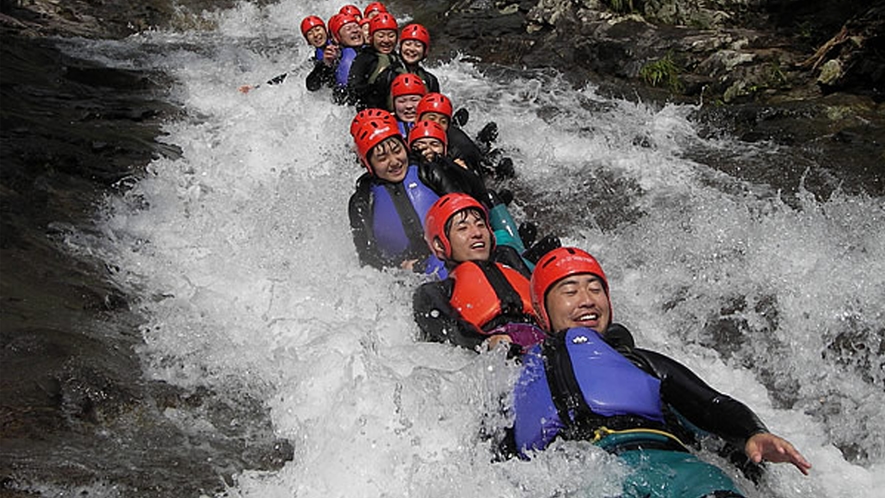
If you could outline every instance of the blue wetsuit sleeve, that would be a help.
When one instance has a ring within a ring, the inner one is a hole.
[[[474,351],[487,338],[478,332],[471,324],[465,321],[451,305],[450,300],[453,290],[454,283],[451,278],[440,282],[430,282],[423,284],[416,289],[413,299],[413,315],[426,340],[445,343],[451,343]]]
[[[633,352],[647,361],[653,372],[661,381],[662,400],[671,406],[692,423],[701,429],[714,434],[729,442],[743,447],[744,442],[754,434],[767,431],[766,426],[749,407],[725,394],[719,392],[708,385],[689,369],[680,363],[659,353],[635,348]]]

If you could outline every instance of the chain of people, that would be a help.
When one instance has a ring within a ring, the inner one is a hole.
[[[463,109],[455,113],[451,100],[440,92],[439,80],[422,65],[432,45],[427,27],[413,23],[401,28],[382,3],[373,2],[363,9],[348,4],[326,22],[316,15],[303,19],[300,32],[315,51],[306,84],[310,91],[329,89],[336,104],[352,106],[357,111],[350,128],[359,162],[365,167],[349,203],[350,224],[360,263],[379,269],[398,268],[426,275],[413,297],[414,318],[424,339],[480,352],[504,347],[522,370],[513,390],[511,425],[500,431],[495,459],[518,458],[528,460],[558,439],[590,441],[618,457],[633,470],[622,483],[624,497],[741,497],[746,495],[727,471],[697,456],[702,438],[719,438],[724,456],[754,482],[764,476],[764,462],[790,463],[807,476],[811,465],[790,442],[770,432],[750,407],[706,384],[690,369],[668,356],[636,346],[630,331],[613,320],[608,280],[598,260],[578,247],[562,247],[557,236],[539,237],[536,225],[526,222],[518,227],[508,209],[513,194],[489,188],[489,179],[513,176],[512,161],[495,154],[496,125],[489,123],[473,141],[462,128],[468,115]],[[288,72],[266,82],[271,85],[285,82]],[[239,87],[244,94],[261,85]]]

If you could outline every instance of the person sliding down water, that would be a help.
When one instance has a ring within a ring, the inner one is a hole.
[[[339,104],[345,104],[349,103],[348,79],[354,63],[365,41],[357,19],[350,15],[338,13],[329,19],[329,29],[334,39],[341,47],[338,63],[335,69],[334,88],[334,101]]]
[[[426,88],[422,80],[414,74],[401,74],[393,80],[390,86],[390,97],[392,104],[392,112],[398,121],[400,132],[406,138],[417,120],[417,104],[427,92]]]
[[[498,243],[490,228],[488,214],[484,206],[468,195],[455,193],[442,196],[430,209],[425,220],[425,239],[432,252],[446,264],[450,276],[444,280],[422,284],[416,291],[413,300],[413,315],[426,340],[451,343],[473,350],[479,350],[483,346],[493,348],[501,342],[511,344],[513,353],[519,353],[544,339],[544,333],[534,322],[529,289],[529,269],[515,249]]]
[[[523,265],[530,269],[533,268],[533,262],[545,252],[560,245],[558,239],[544,242],[550,245],[546,248],[536,247],[532,252],[526,251],[526,246],[515,223],[506,206],[495,193],[487,189],[481,177],[446,156],[447,136],[439,123],[431,121],[418,121],[409,133],[408,144],[420,164],[426,164],[432,167],[448,171],[449,176],[458,177],[458,183],[464,186],[463,192],[468,194],[481,203],[489,210],[491,225],[499,244],[510,246],[521,255],[527,252],[530,256],[537,251],[535,259],[525,259]]]
[[[310,46],[314,47],[315,51],[311,60],[315,67],[308,76],[306,82],[308,90],[315,91],[325,86],[331,87],[334,83],[334,71],[338,61],[339,53],[337,45],[332,44],[325,24],[322,19],[316,16],[308,16],[303,19],[300,25],[301,32]],[[272,85],[282,83],[288,77],[289,71],[268,80],[265,84]],[[237,89],[242,93],[247,93],[261,85],[242,85]]]
[[[372,18],[369,24],[370,38],[367,45],[358,55],[351,68],[347,83],[348,103],[355,105],[359,111],[366,108],[387,108],[387,101],[390,83],[378,77],[388,68],[402,69],[402,63],[395,51],[398,37],[398,26],[395,18],[386,12],[382,12]]]
[[[402,65],[388,67],[377,77],[389,88],[396,77],[401,74],[412,74],[420,78],[428,92],[440,92],[440,87],[437,77],[425,69],[420,63],[426,58],[430,45],[430,35],[427,29],[419,24],[410,24],[401,29],[399,40],[399,54]],[[392,109],[392,103],[388,102],[388,108]]]
[[[528,459],[535,452],[545,449],[554,439],[587,440],[616,455],[633,470],[623,482],[624,497],[688,498],[745,496],[738,487],[722,470],[695,457],[684,444],[683,436],[692,434],[680,422],[683,418],[700,429],[741,447],[750,462],[789,462],[806,476],[812,465],[787,441],[771,433],[751,409],[738,401],[711,388],[685,366],[662,354],[634,347],[632,338],[623,326],[613,323],[609,283],[597,260],[581,249],[564,247],[550,252],[539,261],[531,277],[531,297],[538,319],[548,335],[544,342],[524,355],[522,372],[514,387],[513,424],[504,452]]]
[[[440,144],[445,152],[444,157],[468,171],[476,183],[485,186],[485,178],[479,165],[479,151],[463,131],[450,125],[452,106],[448,98],[438,93],[429,93],[419,101],[415,112],[419,119],[415,126],[431,122],[441,127],[445,135],[446,141]],[[559,239],[551,234],[534,243],[537,229],[533,223],[528,222],[517,228],[507,207],[508,201],[504,200],[505,195],[499,195],[491,190],[487,190],[487,194],[480,194],[478,188],[468,192],[487,206],[499,239],[503,236],[499,229],[505,229],[508,233],[508,239],[514,241],[510,243],[523,255],[530,267],[544,254],[560,245]],[[410,147],[414,150],[417,146],[423,151],[432,152],[432,148],[423,147],[420,138],[413,147],[410,133]],[[461,144],[460,148],[456,147],[454,153],[451,145],[452,139]],[[431,143],[432,138],[422,140]],[[476,151],[466,155],[464,151]]]
[[[378,268],[397,267],[430,274],[437,273],[442,279],[447,275],[444,266],[429,250],[423,238],[423,222],[427,211],[441,194],[464,191],[463,177],[460,171],[422,164],[409,158],[406,145],[395,120],[388,112],[379,109],[374,116],[358,115],[361,121],[353,134],[358,156],[368,171],[357,180],[356,190],[349,201],[349,214],[354,242],[361,264]]]
[[[513,177],[512,162],[507,157],[494,169],[490,167],[489,160],[485,158],[483,150],[460,128],[453,125],[453,107],[449,98],[440,93],[428,93],[419,101],[416,111],[418,121],[428,120],[437,122],[446,130],[449,141],[448,156],[477,174],[485,180],[487,171],[494,172],[496,177],[503,178]]]

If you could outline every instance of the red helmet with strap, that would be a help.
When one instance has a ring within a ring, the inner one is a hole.
[[[380,2],[370,2],[364,11],[364,17],[368,17],[374,12],[383,13],[387,12],[386,7]]]
[[[445,130],[438,123],[431,121],[418,121],[410,131],[408,137],[408,145],[411,148],[413,142],[422,138],[433,138],[439,140],[445,148],[447,145],[447,135]]]
[[[424,46],[424,55],[426,57],[430,47],[430,35],[428,30],[421,24],[409,24],[403,28],[400,37],[400,42],[408,40],[413,40],[420,41]]]
[[[551,323],[546,307],[546,294],[555,283],[567,277],[580,274],[590,274],[598,277],[601,281],[609,301],[609,309],[611,306],[608,282],[604,272],[596,259],[588,253],[580,249],[572,247],[561,247],[551,251],[541,258],[536,265],[531,278],[531,292],[533,305],[538,316],[539,323],[546,331],[550,331]]]
[[[357,21],[363,17],[363,13],[356,5],[349,4],[342,7],[339,11],[340,14],[348,15],[354,17]]]
[[[401,142],[403,140],[396,122],[392,117],[390,119],[379,117],[380,118],[368,119],[359,126],[354,136],[354,140],[357,150],[358,155],[361,161],[371,175],[375,174],[368,157],[369,152],[376,146],[391,137],[399,138]]]
[[[382,109],[372,108],[364,109],[358,112],[351,122],[350,131],[351,136],[355,137],[360,126],[370,119],[376,119],[389,120],[395,124],[395,117],[388,111]]]
[[[369,32],[370,36],[374,35],[376,31],[383,30],[392,30],[396,31],[398,27],[396,20],[390,13],[383,12],[372,18],[369,25]]]
[[[457,213],[466,209],[477,209],[482,213],[484,221],[489,225],[487,209],[472,196],[462,193],[450,193],[437,200],[428,211],[425,217],[424,228],[425,240],[432,253],[444,260],[451,258],[452,252],[451,242],[445,230],[448,220]],[[443,256],[438,255],[433,242],[438,239],[443,248]],[[491,243],[494,248],[494,235],[489,227],[491,235]]]
[[[426,94],[417,105],[416,112],[419,120],[424,113],[431,112],[442,114],[451,119],[453,112],[453,108],[450,100],[443,94],[434,92]]]
[[[326,26],[323,20],[317,16],[312,15],[304,18],[301,22],[300,27],[302,35],[306,37],[309,30],[318,26],[322,26],[325,30]]]
[[[397,75],[391,84],[391,96],[394,98],[405,95],[426,95],[427,91],[426,87],[422,79],[416,75],[409,73]]]
[[[328,23],[328,29],[335,42],[340,43],[340,37],[339,30],[345,25],[349,23],[359,23],[355,17],[339,13],[332,16]]]

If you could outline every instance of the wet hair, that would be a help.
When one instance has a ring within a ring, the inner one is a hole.
[[[375,151],[377,149],[380,147],[384,147],[388,149],[392,146],[387,144],[392,140],[398,141],[401,146],[405,149],[407,156],[409,149],[405,142],[399,134],[394,136],[388,137],[369,149],[369,150],[366,154],[366,161],[370,164]]]
[[[470,216],[481,219],[488,225],[488,221],[486,217],[485,212],[478,208],[474,207],[470,207],[462,210],[449,217],[444,226],[445,237],[450,238],[450,231],[455,221],[456,217],[460,217],[458,221],[466,220]]]

